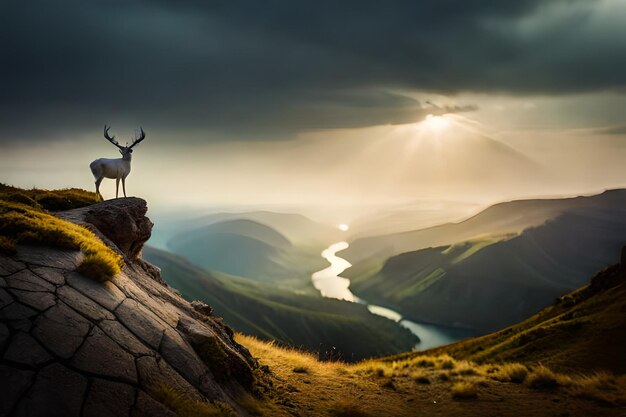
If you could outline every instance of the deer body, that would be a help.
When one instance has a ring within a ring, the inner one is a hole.
[[[122,146],[116,141],[114,137],[109,137],[108,132],[109,128],[105,126],[104,133],[104,137],[117,147],[122,155],[122,158],[113,159],[105,158],[100,158],[95,160],[90,164],[90,168],[95,179],[96,193],[102,198],[99,189],[100,184],[104,178],[116,179],[116,198],[118,198],[120,179],[122,182],[124,197],[126,197],[125,184],[125,178],[129,175],[131,170],[132,148],[145,138],[145,134],[141,128],[141,138],[136,138],[130,146]]]

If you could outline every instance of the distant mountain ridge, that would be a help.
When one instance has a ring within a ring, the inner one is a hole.
[[[305,243],[310,245],[312,240],[313,242],[325,240],[327,235],[332,235],[337,234],[337,230],[328,226],[316,222],[303,215],[295,213],[282,213],[264,210],[258,210],[247,212],[222,212],[205,215],[200,217],[195,220],[198,224],[210,224],[232,220],[247,220],[262,224],[275,230],[293,243]]]
[[[578,197],[566,198],[517,200],[495,204],[467,219],[457,223],[449,223],[423,229],[398,233],[359,238],[351,242],[349,248],[341,254],[353,264],[370,257],[387,257],[424,248],[456,243],[474,238],[481,235],[490,234],[500,235],[510,233],[518,233],[528,227],[541,225],[546,221],[554,218],[564,211],[580,207],[601,207],[605,205],[626,204],[626,190],[620,189],[606,191],[600,194],[586,197]]]
[[[215,270],[230,274],[260,279],[273,279],[288,276],[289,272],[278,261],[292,245],[289,240],[271,227],[246,219],[234,219],[215,223],[193,230],[183,232],[175,236],[167,242],[168,248],[175,253],[182,255],[197,265],[209,270]]]
[[[487,236],[468,241],[405,253],[389,258],[376,273],[351,276],[351,288],[355,293],[375,302],[399,308],[402,313],[415,319],[450,325],[465,326],[483,330],[494,330],[519,321],[548,305],[556,298],[582,285],[588,276],[611,262],[613,254],[619,251],[626,235],[626,191],[617,189],[592,197],[567,200],[546,201],[546,207],[541,208],[538,201],[509,203],[489,209],[466,222],[475,222],[488,214],[489,221],[481,224],[502,224],[504,229],[547,215],[557,215],[543,224],[525,229],[521,234],[510,236]],[[525,209],[517,216],[504,209],[512,204]],[[446,227],[464,227],[472,232],[478,230],[461,224]]]
[[[247,219],[230,219],[214,223],[199,230],[203,233],[234,233],[264,242],[270,245],[280,248],[286,248],[291,246],[291,242],[283,235],[275,229],[259,222]]]

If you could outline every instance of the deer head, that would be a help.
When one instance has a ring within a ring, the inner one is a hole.
[[[140,126],[140,136],[134,138],[131,145],[123,146],[119,144],[114,135],[112,138],[107,131],[111,128],[105,125],[104,128],[104,137],[110,142],[118,148],[121,154],[123,159],[127,160],[131,160],[133,149],[131,149],[145,139],[146,135],[142,128]]]

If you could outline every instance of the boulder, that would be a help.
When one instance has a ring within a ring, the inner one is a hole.
[[[145,200],[133,197],[128,197],[104,201],[100,203],[85,207],[57,213],[58,217],[86,226],[99,235],[104,237],[111,242],[131,261],[138,259],[144,244],[150,237],[153,224],[145,215],[147,211],[147,204]]]

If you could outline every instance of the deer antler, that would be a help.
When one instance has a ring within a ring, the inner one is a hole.
[[[117,147],[121,149],[124,148],[115,140],[115,136],[111,137],[109,136],[108,131],[111,128],[105,125],[104,128],[104,137],[110,142]]]
[[[129,148],[133,148],[134,146],[138,144],[145,139],[146,135],[142,128],[140,126],[140,132],[141,130],[140,136],[139,138],[135,138],[133,141],[133,142],[129,147]]]

